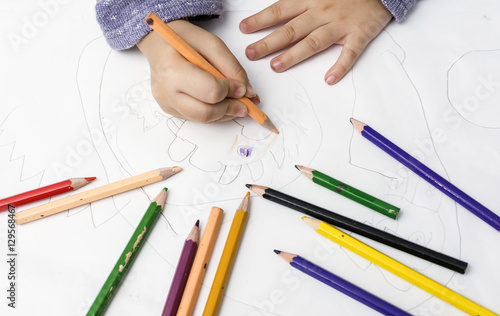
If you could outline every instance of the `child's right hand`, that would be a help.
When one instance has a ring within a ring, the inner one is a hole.
[[[224,43],[216,36],[184,20],[177,20],[168,23],[169,26],[224,75],[226,79],[216,78],[189,62],[159,35],[155,32],[151,32],[138,43],[138,47],[148,60],[151,70],[151,85],[153,96],[162,109],[167,113],[182,119],[205,123],[210,123],[230,120],[236,117],[243,117],[247,115],[246,105],[234,99],[246,96],[257,102],[258,98],[250,84],[245,71]]]

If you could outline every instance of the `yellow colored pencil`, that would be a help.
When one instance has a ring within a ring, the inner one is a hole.
[[[199,292],[215,242],[221,223],[223,215],[223,210],[217,207],[212,207],[211,211],[198,248],[183,294],[176,316],[188,316],[192,315]]]
[[[250,193],[248,192],[235,213],[232,223],[219,263],[203,314],[203,316],[212,316],[217,314],[225,291],[231,269],[234,262],[246,223],[248,213],[247,212],[249,201],[249,197]]]
[[[379,266],[413,284],[433,295],[471,315],[498,315],[491,311],[429,278],[410,268],[354,238],[348,235],[336,228],[322,221],[304,216],[302,219],[316,230],[320,234],[359,255],[373,263]]]
[[[60,199],[29,209],[16,213],[15,218],[17,224],[24,224],[39,219],[67,210],[105,198],[140,187],[163,180],[177,173],[183,169],[179,167],[168,167],[154,170],[101,186],[93,189],[76,194]]]

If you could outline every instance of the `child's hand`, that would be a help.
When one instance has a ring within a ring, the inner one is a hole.
[[[325,76],[326,83],[331,85],[336,83],[347,73],[368,43],[380,32],[391,19],[392,15],[385,7],[380,0],[280,0],[258,13],[243,20],[240,24],[240,30],[244,33],[251,33],[283,22],[287,23],[259,41],[248,46],[246,50],[247,57],[251,60],[256,60],[289,46],[294,45],[289,49],[271,60],[271,68],[277,72],[282,72],[302,61],[336,43],[344,46],[337,61],[327,72]]]
[[[205,123],[209,123],[230,120],[236,117],[243,117],[247,115],[247,110],[245,105],[235,99],[244,96],[258,100],[249,82],[245,71],[224,43],[216,36],[184,20],[177,20],[169,23],[170,27],[203,56],[228,79],[218,79],[202,70],[188,61],[182,56],[159,35],[155,32],[151,32],[136,45],[147,58],[151,69],[151,85],[153,96],[162,109],[167,113],[180,118]]]

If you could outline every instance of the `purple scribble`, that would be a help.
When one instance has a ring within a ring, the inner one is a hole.
[[[249,157],[251,156],[253,152],[253,148],[252,147],[244,146],[240,146],[238,149],[239,154],[244,157]]]

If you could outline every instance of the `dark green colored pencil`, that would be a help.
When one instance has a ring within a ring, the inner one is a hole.
[[[316,170],[302,166],[296,165],[295,167],[314,182],[326,188],[374,210],[395,220],[401,209],[359,190],[343,182],[337,180]]]
[[[101,289],[86,316],[95,315],[102,315],[120,284],[121,281],[132,264],[139,250],[154,226],[164,206],[166,200],[167,188],[164,188],[151,203],[129,241],[116,264],[112,270],[108,278]]]

